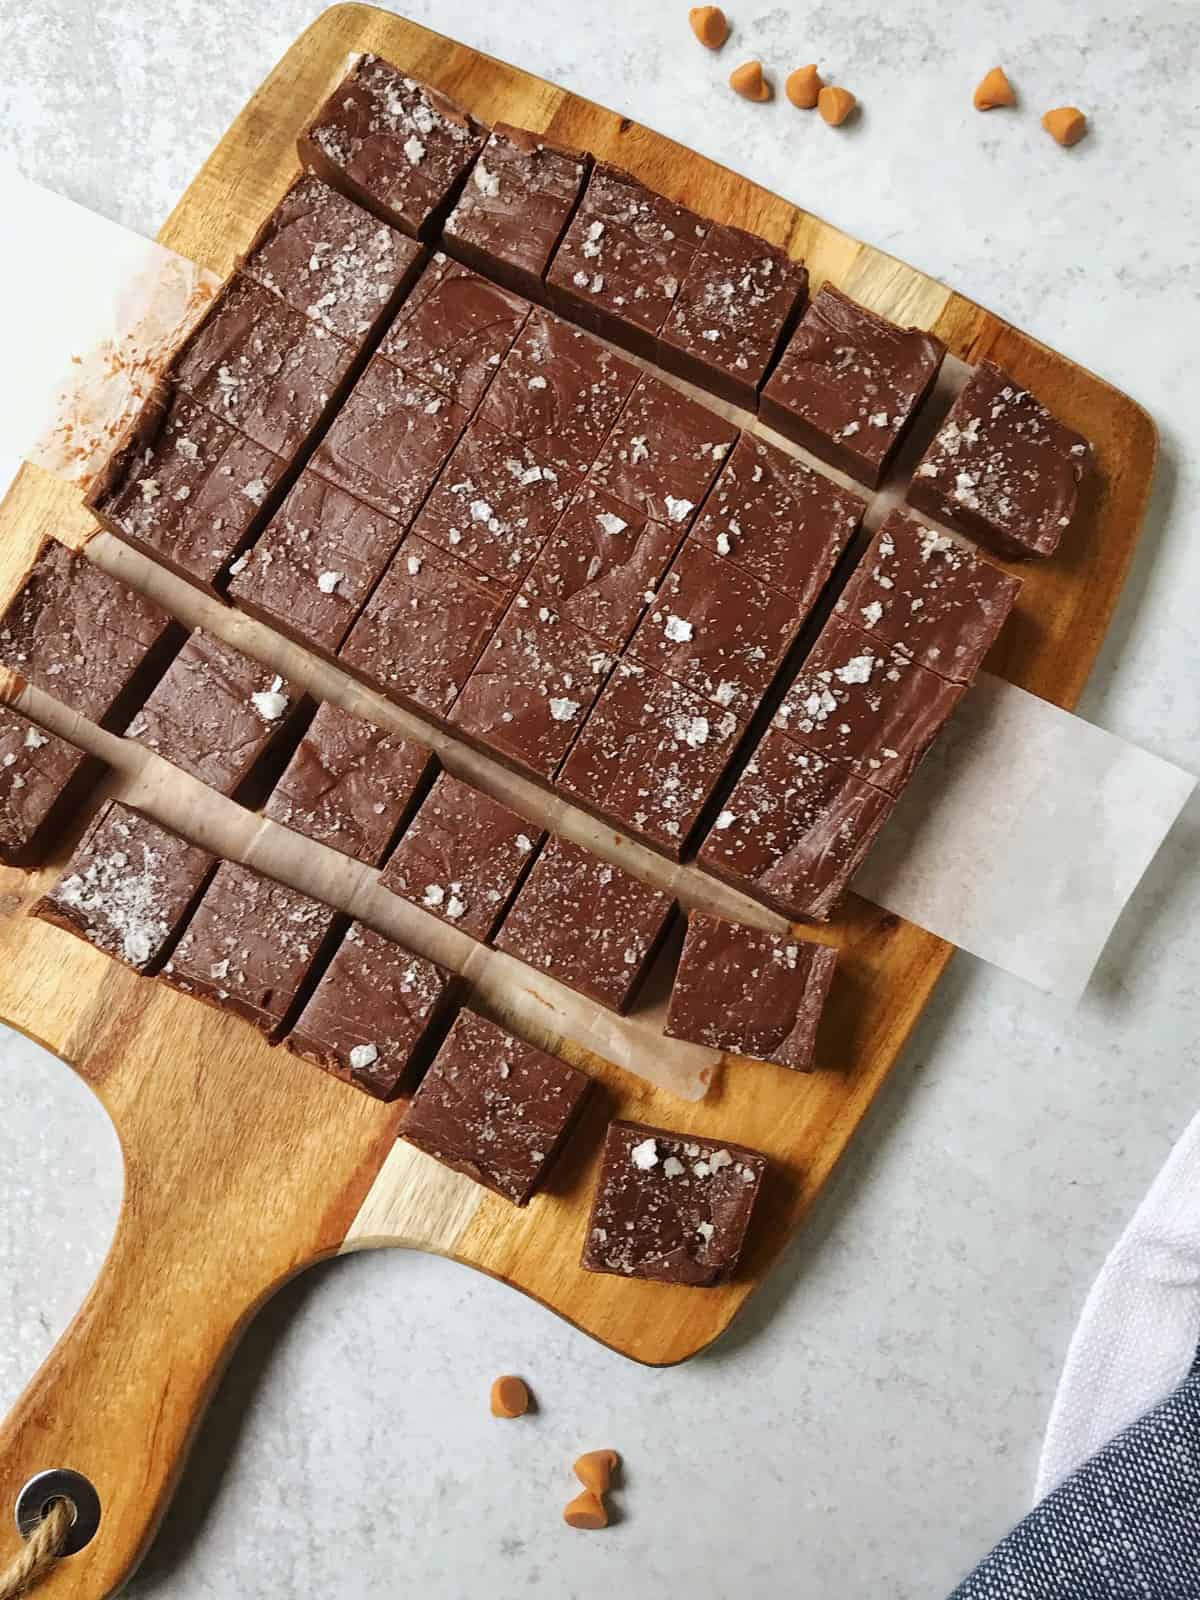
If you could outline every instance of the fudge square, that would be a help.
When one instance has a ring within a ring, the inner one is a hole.
[[[1022,585],[1019,579],[981,559],[949,534],[930,528],[897,510],[889,515],[875,535],[837,602],[835,612],[885,643],[898,646],[940,676],[965,684],[970,684],[1007,619]]]
[[[544,832],[496,800],[447,773],[440,774],[387,863],[380,879],[381,886],[470,934],[475,939],[486,942],[499,924],[545,837]]]
[[[685,528],[713,483],[720,465],[738,437],[738,428],[702,404],[648,373],[640,381],[590,474],[594,484],[656,521]]]
[[[701,868],[791,920],[826,921],[834,911],[893,808],[894,800],[882,790],[857,778],[844,763],[826,758],[774,728],[767,731],[705,839],[697,858]]]
[[[271,670],[203,630],[197,628],[127,729],[126,734],[217,792],[232,797],[238,794],[261,762],[288,733],[303,702],[300,691]]]
[[[939,339],[918,329],[899,327],[826,284],[811,303],[760,395],[759,419],[868,486],[877,486],[938,374],[946,349]]]
[[[579,807],[617,825],[671,860],[680,860],[745,733],[745,725],[731,710],[722,710],[687,687],[625,658],[617,665],[560,774],[557,787]]]
[[[266,802],[264,816],[374,868],[380,864],[399,829],[411,814],[435,764],[430,749],[352,714],[331,702],[323,702]]]
[[[910,505],[976,538],[1006,557],[1018,559],[1050,556],[1078,514],[1080,487],[1091,460],[1091,447],[1084,437],[1065,426],[1029,392],[990,360],[978,365],[916,470],[906,496]]]
[[[592,1079],[566,1063],[516,1039],[503,1028],[472,1013],[462,1012],[456,1019],[412,1101],[400,1132],[411,1144],[519,1206],[524,1206],[538,1189],[566,1139],[592,1087]]]
[[[102,808],[82,838],[55,886],[32,908],[35,915],[62,928],[142,973],[156,972],[194,908],[216,866],[215,857],[131,808],[112,800]]]
[[[835,616],[827,624],[778,711],[773,724],[784,732],[794,732],[810,750],[844,761],[858,777],[897,796],[963,696],[964,688],[937,676],[900,649],[883,644]]]
[[[436,232],[469,167],[483,145],[485,130],[456,102],[430,85],[419,83],[372,54],[356,59],[342,82],[298,137],[298,150],[303,164],[333,186],[349,192],[358,203],[412,237],[429,238]]]
[[[531,131],[505,124],[496,124],[442,232],[445,245],[461,260],[521,293],[540,300],[545,293],[542,281],[586,181],[592,157],[581,151],[555,144]]]
[[[768,1169],[766,1157],[745,1147],[626,1121],[613,1121],[607,1130],[601,1171],[592,1207],[581,1264],[585,1269],[686,1286],[708,1287],[727,1281],[736,1270],[761,1186]]]
[[[546,279],[548,303],[563,314],[650,361],[656,358],[657,339],[695,256],[710,227],[705,219],[648,188],[631,174],[605,162],[594,165],[585,193],[556,253]]]
[[[559,981],[620,1014],[629,1010],[673,917],[676,904],[669,894],[654,888],[569,841],[553,835],[542,850],[495,939],[496,947],[555,977]]]
[[[0,863],[15,867],[33,868],[43,863],[85,789],[99,771],[101,764],[67,741],[40,728],[7,705],[0,705]]]
[[[121,726],[155,683],[182,642],[184,631],[163,608],[105,573],[86,558],[51,540],[44,548],[0,619],[0,662],[80,714],[108,729]]]
[[[672,991],[665,1031],[669,1036],[802,1071],[812,1071],[815,1037],[837,961],[837,951],[830,946],[744,926],[694,911],[689,913],[686,936]]]
[[[217,594],[223,573],[251,539],[266,502],[286,469],[284,461],[177,391],[168,389],[148,402],[128,443],[115,454],[88,503],[95,516],[116,537],[206,591]]]
[[[213,877],[172,956],[159,977],[172,987],[250,1022],[274,1042],[286,1029],[286,1022],[312,973],[321,967],[345,921],[328,906],[236,863],[223,862]]]
[[[380,1100],[390,1100],[425,1051],[430,1035],[453,1001],[454,981],[448,972],[356,921],[349,929],[285,1041],[287,1049]]]
[[[713,224],[695,255],[663,328],[659,344],[659,361],[670,371],[752,412],[756,409],[758,388],[807,293],[807,268],[758,236],[730,226]]]

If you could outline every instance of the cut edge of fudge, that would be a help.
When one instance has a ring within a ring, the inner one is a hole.
[[[31,720],[12,706],[0,701],[0,751],[7,735],[29,756],[18,755],[10,762],[0,753],[0,864],[29,871],[44,866],[66,833],[83,800],[105,770],[104,762]],[[37,798],[40,813],[30,820],[13,796],[33,789],[40,778],[40,795],[31,792],[25,803]],[[36,765],[38,760],[49,760],[56,770],[46,771]],[[29,765],[34,767],[34,774],[27,775]]]

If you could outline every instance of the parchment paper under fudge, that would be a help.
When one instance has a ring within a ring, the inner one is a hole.
[[[7,705],[0,705],[0,863],[29,869],[43,864],[90,783],[96,779],[103,765],[66,740],[44,730]]]

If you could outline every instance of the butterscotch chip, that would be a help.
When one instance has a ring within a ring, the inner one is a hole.
[[[505,1375],[497,1378],[491,1387],[490,1402],[493,1416],[506,1419],[514,1419],[526,1415],[530,1405],[530,1395],[526,1384],[517,1376]]]
[[[689,12],[689,23],[694,34],[701,44],[712,50],[717,50],[723,45],[729,34],[728,22],[722,10],[715,6],[693,7]]]
[[[1061,145],[1068,147],[1073,146],[1083,138],[1087,130],[1087,120],[1083,113],[1076,107],[1061,107],[1049,111],[1042,117],[1042,125],[1055,139]]]
[[[844,123],[857,106],[856,96],[841,86],[825,86],[820,89],[817,104],[821,116],[830,126],[839,126]]]
[[[613,1475],[620,1464],[619,1454],[611,1449],[602,1449],[582,1454],[574,1464],[574,1472],[587,1489],[598,1495],[603,1495],[610,1487]]]
[[[602,1529],[608,1525],[608,1514],[602,1499],[593,1490],[585,1489],[568,1504],[563,1513],[565,1522],[573,1528],[591,1531]]]
[[[814,109],[818,104],[819,94],[824,86],[815,64],[809,64],[798,68],[789,75],[785,84],[785,92],[788,99],[798,109]]]
[[[741,65],[731,73],[729,81],[731,88],[742,97],[757,102],[770,101],[772,94],[771,86],[764,76],[761,62],[753,60]]]
[[[974,97],[974,108],[983,111],[1015,104],[1016,94],[1003,68],[997,66],[988,72],[975,90]]]

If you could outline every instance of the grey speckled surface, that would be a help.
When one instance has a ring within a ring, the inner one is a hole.
[[[226,1378],[164,1531],[132,1593],[140,1597],[477,1597],[801,1595],[806,1600],[939,1596],[1025,1505],[1050,1396],[1081,1300],[1109,1244],[1197,1103],[1199,806],[1184,817],[1123,920],[1083,1005],[1074,1013],[965,958],[957,959],[893,1080],[800,1241],[738,1328],[708,1357],[667,1373],[632,1368],[510,1292],[444,1262],[396,1253],[344,1260],[299,1280],[262,1314]],[[420,0],[412,15],[635,115],[944,278],[1131,391],[1162,425],[1163,468],[1142,555],[1084,705],[1089,716],[1194,770],[1199,766],[1200,502],[1194,434],[1200,411],[1197,147],[1200,14],[1188,4],[1082,6],[1075,0],[1010,0],[978,8],[925,0],[737,10],[737,37],[719,59],[691,43],[682,2],[486,6],[475,0]],[[0,149],[33,176],[133,226],[152,231],[244,99],[318,7],[299,0],[5,0],[0,9]],[[0,1407],[9,1404],[68,1318],[101,1260],[119,1202],[120,1156],[105,1120],[67,1070],[11,1036],[0,1044]],[[815,58],[860,94],[866,115],[839,136],[780,102],[765,108],[739,103],[723,86],[730,66],[759,52],[778,70]],[[558,1520],[576,1450],[613,1443],[630,1463],[621,1524],[605,1536],[572,1535]],[[527,1372],[543,1401],[536,1421],[500,1426],[486,1414],[486,1385],[502,1369]],[[975,80],[1002,59],[1025,97],[1022,114],[975,115],[968,103]],[[1038,128],[1041,109],[1076,101],[1095,118],[1092,138],[1064,154]]]

